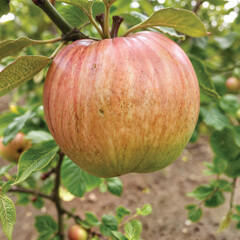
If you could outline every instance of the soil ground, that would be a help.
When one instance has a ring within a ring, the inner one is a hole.
[[[216,233],[220,220],[228,212],[228,196],[225,204],[215,209],[204,209],[204,214],[200,222],[192,224],[187,220],[187,212],[184,208],[187,204],[194,203],[194,199],[186,197],[186,193],[193,190],[197,186],[208,182],[211,177],[202,175],[202,172],[205,168],[202,163],[206,161],[210,162],[213,156],[207,138],[203,137],[195,144],[189,144],[178,159],[171,165],[164,170],[149,174],[130,174],[120,177],[124,185],[124,191],[121,198],[116,197],[108,193],[102,194],[97,190],[86,194],[84,198],[80,199],[74,199],[73,201],[64,203],[66,208],[76,207],[76,214],[83,216],[85,211],[91,211],[96,213],[100,218],[102,214],[113,213],[116,207],[120,205],[124,206],[134,211],[136,207],[140,207],[149,202],[153,208],[153,212],[148,216],[139,218],[143,223],[143,228],[142,239],[147,240],[240,240],[240,232],[235,228],[234,223],[220,235]],[[46,201],[46,206],[40,210],[37,210],[30,205],[26,207],[17,206],[17,221],[14,229],[13,240],[28,240],[37,239],[37,235],[34,229],[34,216],[44,214],[51,214],[55,217],[55,209],[52,203]],[[0,110],[6,108],[8,99],[0,98]],[[237,201],[240,196],[240,188],[238,185],[236,191],[237,192],[235,200]],[[0,227],[0,240],[6,240],[6,239]],[[73,223],[71,219],[66,222],[66,228]],[[0,160],[0,167],[7,163],[2,160]]]

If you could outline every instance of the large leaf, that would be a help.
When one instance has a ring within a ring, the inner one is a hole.
[[[74,5],[80,7],[88,16],[92,15],[92,8],[94,1],[95,0],[57,0],[57,1],[66,3]]]
[[[61,177],[63,185],[65,186],[70,193],[78,197],[82,197],[83,196],[85,192],[93,190],[96,187],[101,183],[101,179],[97,177],[91,175],[86,172],[74,164],[69,158],[65,157],[61,170]]]
[[[142,231],[142,225],[140,221],[136,220],[133,220],[131,221],[126,224],[125,223],[124,229],[126,233],[127,238],[131,240],[139,239],[140,236]]]
[[[147,16],[143,14],[138,12],[133,11],[129,13],[124,13],[120,15],[124,18],[124,19],[127,24],[132,25],[136,25],[148,19],[148,16]],[[182,38],[184,38],[184,35],[179,35],[173,28],[163,27],[153,27],[149,29],[151,30],[153,29],[173,37]]]
[[[11,199],[6,196],[5,194],[1,194],[0,197],[0,219],[2,228],[8,239],[11,240],[12,238],[12,234],[13,228],[15,224],[16,220],[16,215],[15,208],[14,204]]]
[[[39,72],[50,63],[51,59],[47,57],[43,56],[22,56],[17,59],[17,60],[10,64],[4,69],[0,72],[0,97],[7,93],[13,89],[21,85],[29,80],[35,75]]]
[[[41,142],[46,141],[53,140],[53,138],[51,134],[45,131],[37,130],[39,131],[30,131],[25,137],[25,139],[30,139],[33,144],[37,144]]]
[[[28,47],[34,45],[40,44],[43,42],[39,41],[30,39],[26,37],[20,37],[20,38],[13,40],[7,40],[0,42],[0,60],[5,57],[8,56],[14,56],[20,52],[20,51],[26,47]]]
[[[5,144],[5,145],[11,141],[16,135],[25,125],[27,122],[35,116],[35,112],[31,111],[28,111],[22,115],[15,118],[14,119],[7,127],[4,132],[4,135],[3,144]]]
[[[154,12],[148,19],[141,23],[135,26],[127,32],[127,34],[137,29],[143,28],[160,26],[163,27],[167,27],[172,28],[180,32],[190,36],[193,37],[203,37],[208,35],[208,34],[204,25],[198,17],[192,12],[187,10],[172,8],[165,8]]]
[[[21,155],[18,165],[18,174],[14,184],[18,184],[20,183],[30,176],[30,174],[43,168],[48,165],[55,156],[56,155],[59,148],[53,140],[48,141],[39,143],[35,145]]]
[[[10,10],[10,4],[9,6],[10,0],[1,0],[0,9],[0,17],[3,15],[7,14]]]
[[[204,66],[203,62],[196,58],[192,57],[190,57],[190,59],[196,73],[198,79],[199,85],[202,91],[206,94],[210,96],[215,98],[219,98],[219,96],[215,89],[214,85],[212,81],[208,75]]]

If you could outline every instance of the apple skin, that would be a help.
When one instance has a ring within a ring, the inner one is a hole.
[[[239,91],[240,89],[240,80],[238,78],[234,77],[229,77],[231,78],[228,78],[226,82],[226,87],[228,91],[229,89],[229,91],[234,93],[235,91],[235,93]]]
[[[44,88],[43,99],[44,110],[47,124],[55,140],[65,154],[81,168],[93,175],[100,177],[113,177],[133,172],[142,173],[152,172],[164,168],[176,159],[188,142],[191,137],[198,119],[200,102],[198,81],[193,67],[189,59],[182,49],[174,42],[163,35],[153,32],[141,32],[122,38],[106,39],[98,42],[91,40],[79,40],[70,44],[60,51],[51,65],[47,75]]]
[[[31,147],[31,141],[27,139],[23,138],[25,137],[25,134],[21,133],[18,133],[14,139],[5,146],[2,142],[3,141],[3,137],[0,138],[0,155],[3,159],[11,162],[15,162],[17,163],[22,153]]]
[[[77,225],[73,225],[72,228],[71,226],[68,232],[68,236],[69,240],[87,240],[88,235],[86,230],[81,227],[82,226]]]

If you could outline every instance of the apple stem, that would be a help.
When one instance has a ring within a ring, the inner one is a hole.
[[[102,13],[98,15],[96,15],[96,20],[100,25],[103,31],[104,28],[104,25],[105,15],[106,14]]]
[[[118,36],[118,34],[119,28],[121,24],[124,20],[124,18],[119,16],[113,16],[113,22],[111,32],[110,34],[112,38],[114,38]]]

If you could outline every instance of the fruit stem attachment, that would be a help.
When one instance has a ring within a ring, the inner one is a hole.
[[[124,20],[124,18],[119,16],[113,16],[113,20],[112,27],[110,34],[112,38],[114,38],[118,36],[118,34],[119,28],[121,24]]]
[[[98,15],[96,15],[96,20],[100,25],[103,30],[104,28],[105,15],[106,14],[102,13]]]
[[[50,57],[52,59],[54,59],[57,54],[62,48],[66,43],[65,41],[61,42],[60,44],[55,50]]]

